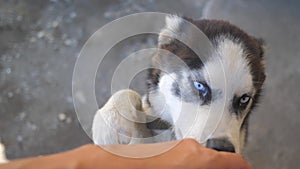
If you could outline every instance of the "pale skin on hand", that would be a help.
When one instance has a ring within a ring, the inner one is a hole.
[[[89,144],[67,152],[51,155],[40,157],[17,160],[4,164],[0,165],[0,169],[105,169],[109,168],[120,169],[141,169],[139,168],[148,169],[158,168],[171,169],[246,169],[251,169],[251,167],[240,155],[231,153],[219,152],[203,147],[199,143],[192,139],[185,139],[180,141],[174,141],[162,143],[150,144],[126,145],[120,145],[106,146],[105,149],[124,151],[128,152],[132,155],[139,155],[140,151],[152,153],[155,149],[159,151],[166,147],[175,146],[162,154],[146,158],[129,158],[116,155],[109,152],[98,146]]]

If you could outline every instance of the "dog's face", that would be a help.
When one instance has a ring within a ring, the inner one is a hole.
[[[196,26],[205,34],[212,44],[213,49],[208,58],[203,61],[187,46],[175,38],[183,34],[190,37],[193,45],[197,47],[197,39],[193,39],[192,33],[184,29],[185,20],[176,16],[171,16],[166,19],[166,25],[159,37],[159,49],[153,60],[153,66],[157,68],[150,71],[148,84],[149,90],[147,98],[153,112],[174,126],[176,138],[190,137],[194,138],[208,147],[223,151],[230,151],[240,153],[246,140],[248,121],[249,114],[257,102],[259,97],[262,85],[265,79],[263,53],[262,44],[256,39],[250,36],[235,26],[223,21],[209,20],[204,20],[194,21],[190,19],[187,20]],[[179,62],[173,58],[179,58],[183,62],[182,66],[178,66]],[[167,53],[161,50],[169,51]]]

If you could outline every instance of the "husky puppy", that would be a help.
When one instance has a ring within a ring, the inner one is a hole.
[[[208,147],[221,151],[235,152],[240,153],[245,145],[247,133],[249,115],[257,103],[260,95],[265,78],[264,57],[263,42],[249,35],[237,27],[225,21],[217,20],[195,20],[173,16],[166,17],[166,25],[162,30],[158,38],[158,50],[153,59],[153,68],[149,70],[148,81],[147,79],[148,91],[143,100],[143,109],[145,113],[159,117],[159,121],[170,126],[175,139],[180,139],[188,137],[193,138]],[[205,60],[201,60],[197,55],[190,47],[178,40],[178,37],[183,35],[189,37],[194,47],[197,46],[197,40],[191,31],[185,30],[185,25],[187,21],[193,24],[204,33],[213,46],[213,51]],[[93,132],[99,138],[99,129],[94,127],[98,120],[94,117]],[[176,61],[173,61],[173,57],[179,58],[184,64],[184,66],[178,66]],[[146,125],[148,129],[154,131],[155,128],[151,122]],[[119,141],[107,141],[111,144],[123,143],[120,139]],[[94,142],[101,145],[101,143],[94,138]],[[107,112],[100,110],[100,113],[106,114]],[[167,56],[165,51],[170,52]],[[133,130],[140,130],[138,127]],[[131,131],[124,131],[125,134]],[[135,123],[131,121],[127,123]]]

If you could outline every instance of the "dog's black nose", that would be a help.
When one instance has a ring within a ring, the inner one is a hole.
[[[235,152],[235,149],[233,145],[228,139],[224,138],[215,138],[213,139],[208,139],[206,145],[206,147],[214,149],[218,151]]]

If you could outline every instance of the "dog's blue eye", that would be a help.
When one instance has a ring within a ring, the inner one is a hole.
[[[208,89],[204,86],[205,85],[199,82],[195,81],[194,80],[194,85],[197,90],[199,90],[199,93],[200,91],[202,95],[205,96],[207,95],[208,91]]]

